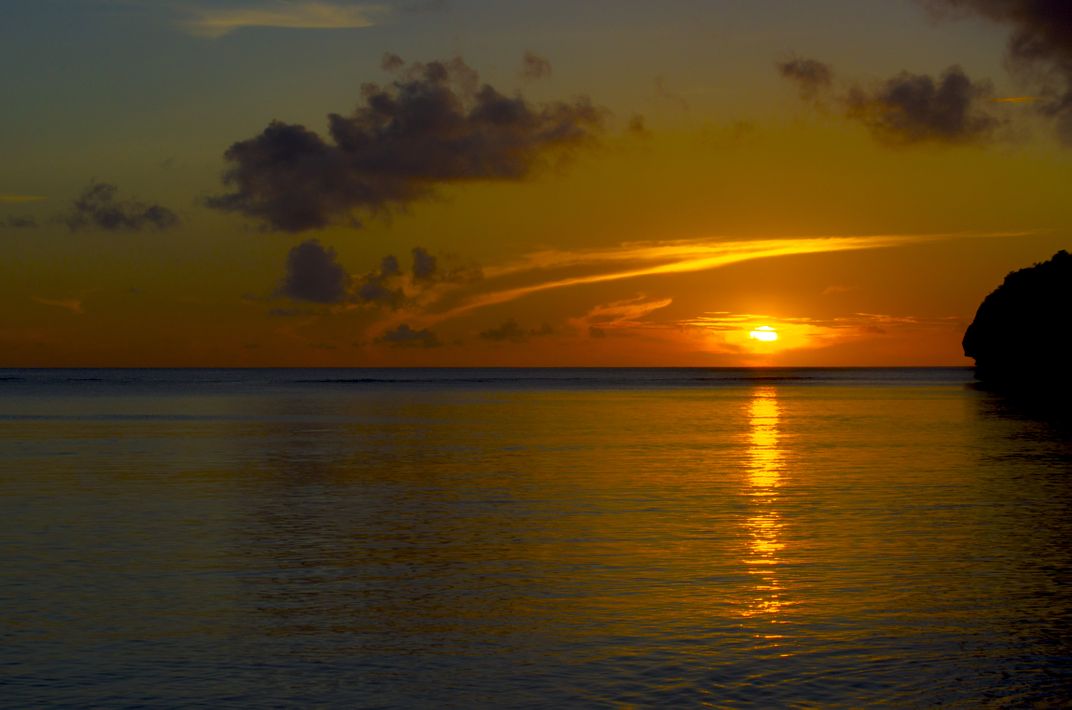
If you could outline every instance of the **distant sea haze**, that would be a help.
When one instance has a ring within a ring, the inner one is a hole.
[[[1072,429],[1068,419],[976,386],[970,369],[698,369],[0,370],[0,599],[3,605],[3,702],[14,707],[151,705],[412,707],[807,706],[1055,706],[1070,697],[1072,518],[1068,511]]]

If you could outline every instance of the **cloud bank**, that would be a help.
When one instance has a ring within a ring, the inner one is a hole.
[[[269,229],[296,232],[340,223],[358,225],[356,214],[373,215],[406,206],[433,195],[438,186],[469,181],[517,181],[528,177],[540,166],[592,141],[602,129],[603,115],[587,98],[536,105],[519,96],[507,96],[487,84],[480,85],[477,73],[460,59],[411,65],[403,69],[391,54],[384,61],[403,75],[390,85],[365,84],[362,104],[352,115],[329,114],[329,140],[299,125],[273,121],[260,135],[234,144],[224,153],[228,166],[222,180],[233,191],[207,199],[208,206],[256,219]]]

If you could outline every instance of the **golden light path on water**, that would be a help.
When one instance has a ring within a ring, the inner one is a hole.
[[[749,425],[746,493],[751,510],[745,521],[747,533],[747,547],[743,561],[754,580],[753,595],[744,608],[743,615],[750,618],[762,618],[773,624],[782,623],[787,604],[778,575],[779,556],[785,545],[782,539],[783,520],[779,510],[779,490],[783,483],[783,452],[779,445],[779,421],[781,412],[775,387],[758,387],[747,404]],[[760,638],[775,640],[783,637],[774,629],[758,634]]]

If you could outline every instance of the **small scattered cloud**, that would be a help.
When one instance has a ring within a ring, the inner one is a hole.
[[[428,281],[432,280],[436,277],[438,268],[436,257],[432,256],[426,249],[419,247],[412,248],[412,273],[415,281]]]
[[[440,346],[441,342],[435,333],[428,329],[415,330],[407,324],[402,324],[397,327],[383,333],[376,341],[394,346],[430,348]]]
[[[542,79],[551,75],[552,71],[552,65],[548,59],[531,51],[526,51],[522,59],[520,74],[522,78],[529,81]]]
[[[448,284],[471,283],[482,279],[482,272],[480,267],[474,264],[458,263],[450,257],[442,257],[431,254],[427,249],[419,246],[411,250],[412,263],[411,274],[411,281],[416,288],[427,288],[435,284]]]
[[[247,7],[235,7],[208,5],[193,10],[191,17],[184,22],[184,26],[195,35],[211,38],[219,38],[244,28],[311,29],[322,30],[353,29],[369,27],[375,24],[374,18],[386,10],[381,6],[369,6],[334,3],[311,0],[297,0],[287,1],[277,0],[273,2],[263,2]]]
[[[626,129],[628,134],[642,138],[649,137],[651,134],[646,124],[646,120],[644,116],[640,114],[635,114],[629,118]]]
[[[359,226],[358,214],[374,215],[401,208],[433,195],[438,187],[454,183],[480,181],[518,181],[529,177],[542,165],[559,160],[593,141],[602,130],[604,113],[585,98],[546,104],[532,104],[519,95],[507,96],[487,84],[480,85],[477,73],[460,59],[399,67],[400,78],[387,86],[367,83],[362,89],[363,103],[352,115],[329,114],[329,141],[300,125],[273,121],[260,135],[233,144],[224,154],[228,167],[222,180],[233,191],[206,199],[208,206],[259,220],[268,229],[294,232],[340,224]]]
[[[70,211],[62,218],[71,231],[86,229],[99,229],[109,231],[136,231],[146,229],[165,230],[180,224],[180,218],[171,210],[161,205],[146,203],[136,200],[121,201],[117,199],[118,188],[113,184],[98,182],[93,182],[75,200]]]
[[[783,77],[796,83],[799,89],[801,98],[805,100],[813,100],[830,88],[833,78],[833,71],[828,64],[813,59],[799,58],[793,58],[776,64],[778,71]]]
[[[397,54],[390,52],[385,52],[381,60],[381,69],[386,72],[391,73],[400,71],[405,65],[405,61]]]
[[[406,297],[401,282],[402,271],[397,257],[390,254],[382,258],[379,268],[369,272],[359,280],[354,300],[361,303],[372,304],[394,308],[399,308],[404,302]]]
[[[527,335],[515,319],[510,319],[499,326],[480,332],[479,336],[483,339],[499,342],[507,341],[518,342],[522,342],[527,339]]]
[[[525,342],[534,337],[543,337],[552,335],[556,332],[550,324],[544,322],[539,328],[527,329],[523,328],[515,319],[511,318],[498,326],[478,333],[480,338],[496,342],[512,342],[516,343]]]
[[[654,80],[655,96],[662,102],[672,105],[681,110],[687,112],[690,110],[690,105],[687,99],[680,93],[671,89],[664,76],[657,76]]]
[[[31,228],[35,228],[37,224],[36,220],[30,217],[14,215],[16,216],[8,216],[1,220],[0,221],[0,228],[18,229]]]
[[[288,254],[286,265],[286,273],[278,291],[282,295],[295,300],[302,300],[325,304],[336,304],[348,300],[349,295],[350,277],[346,271],[337,261],[337,256],[334,248],[322,246],[318,240],[310,239],[292,248]]]

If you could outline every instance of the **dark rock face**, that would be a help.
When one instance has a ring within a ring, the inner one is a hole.
[[[1012,386],[1047,386],[1068,391],[1069,368],[1072,363],[1072,270],[1072,256],[1063,249],[1046,262],[1010,273],[999,287],[987,296],[979,308],[962,341],[965,355],[975,359],[977,378],[988,383]]]

